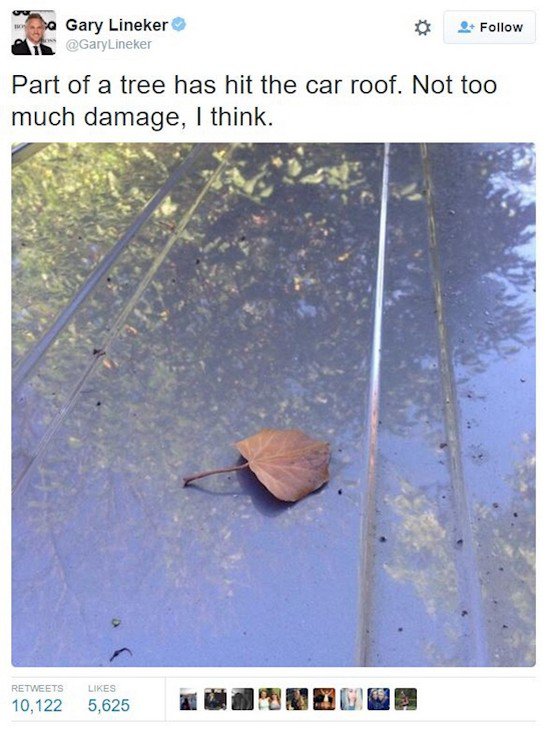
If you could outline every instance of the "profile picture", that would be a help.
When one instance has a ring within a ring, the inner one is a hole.
[[[314,688],[313,693],[313,706],[314,710],[335,710],[336,704],[336,692],[335,688]]]
[[[205,710],[227,710],[227,692],[225,688],[206,688],[204,692],[204,704]]]
[[[389,710],[390,698],[390,692],[388,688],[368,688],[368,710]]]
[[[347,710],[351,711],[356,710],[362,710],[363,706],[363,692],[361,688],[342,688],[340,692],[340,706],[342,710]]]
[[[281,710],[281,688],[265,687],[259,688],[258,697],[258,710]]]
[[[288,688],[286,691],[286,709],[289,710],[303,711],[308,709],[308,692],[307,688]]]
[[[253,710],[254,704],[254,690],[251,688],[233,688],[231,692],[231,706],[232,710]]]
[[[55,12],[51,10],[13,10],[12,15],[12,54],[17,55],[50,56],[55,54],[55,37],[56,27]]]
[[[197,692],[194,690],[185,688],[181,688],[179,693],[180,697],[179,702],[179,706],[181,711],[192,711],[197,710]]]
[[[394,694],[394,706],[395,710],[407,710],[409,711],[417,709],[417,688],[396,688]]]

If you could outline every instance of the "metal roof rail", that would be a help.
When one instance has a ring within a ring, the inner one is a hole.
[[[50,143],[21,143],[12,147],[12,168],[22,163],[36,154]]]

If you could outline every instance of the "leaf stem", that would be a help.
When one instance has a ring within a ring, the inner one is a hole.
[[[194,481],[210,475],[235,471],[243,469],[247,467],[249,463],[245,462],[244,464],[236,466],[211,470],[198,473],[185,477],[183,477],[183,487],[185,487],[189,484]]]

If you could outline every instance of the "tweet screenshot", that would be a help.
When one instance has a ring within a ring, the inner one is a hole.
[[[1,211],[2,433],[2,715],[3,727],[79,729],[106,722],[144,730],[178,722],[197,729],[226,724],[278,725],[413,724],[435,729],[540,729],[548,716],[548,631],[540,620],[549,610],[543,562],[535,582],[536,552],[548,555],[549,500],[535,483],[536,344],[536,269],[536,233],[548,223],[548,179],[548,119],[544,112],[548,20],[544,8],[510,0],[446,3],[435,0],[377,3],[316,0],[77,3],[59,0],[33,8],[12,2],[2,12]]]

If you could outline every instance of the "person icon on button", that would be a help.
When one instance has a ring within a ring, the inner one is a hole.
[[[457,33],[467,33],[467,34],[471,33],[471,28],[474,26],[469,26],[468,21],[465,20],[460,23],[460,28]]]
[[[46,24],[40,13],[30,13],[25,22],[25,35],[26,37],[24,41],[18,40],[12,46],[12,54],[17,55],[52,55],[54,53],[50,47],[42,43],[46,29]]]

